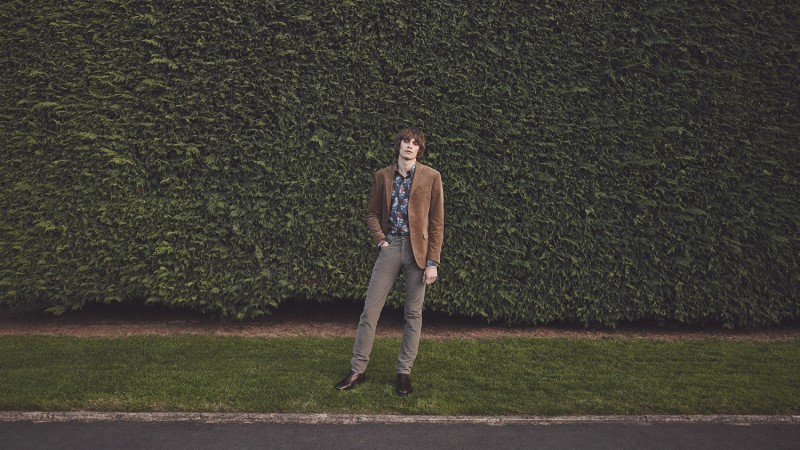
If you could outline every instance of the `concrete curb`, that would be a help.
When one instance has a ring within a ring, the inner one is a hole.
[[[743,425],[784,424],[800,425],[800,415],[619,415],[597,416],[433,416],[318,414],[205,413],[177,412],[149,413],[76,411],[68,412],[46,412],[0,411],[0,422],[14,422],[25,421],[37,423],[52,422],[184,422],[214,424],[254,424],[258,423],[338,425],[377,424],[477,424],[496,426],[511,425],[612,424],[710,424]]]

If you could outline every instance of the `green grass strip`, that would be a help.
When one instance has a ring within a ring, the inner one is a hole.
[[[416,392],[405,399],[393,395],[394,361],[400,339],[377,339],[366,383],[349,392],[336,392],[331,386],[348,371],[352,339],[298,338],[273,339],[205,336],[112,338],[24,337],[0,337],[0,410],[190,411],[227,412],[378,413],[456,415],[511,414],[536,415],[617,414],[800,414],[800,347],[796,342],[662,341],[612,339],[594,340],[510,338],[506,339],[423,341],[413,376]]]

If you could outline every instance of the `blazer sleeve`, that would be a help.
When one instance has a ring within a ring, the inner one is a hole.
[[[376,172],[373,176],[373,180],[370,193],[365,220],[369,233],[375,244],[386,237],[382,229],[382,219],[385,206],[385,198],[384,187],[380,176],[380,172]]]
[[[429,224],[428,235],[429,233],[427,258],[437,262],[441,262],[441,249],[443,241],[444,229],[444,196],[441,175],[437,170],[433,183],[431,194],[431,200],[429,216]]]

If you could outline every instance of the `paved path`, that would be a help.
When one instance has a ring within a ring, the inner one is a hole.
[[[297,449],[340,448],[357,449],[545,449],[797,449],[800,441],[800,416],[669,416],[553,417],[548,418],[510,417],[352,416],[256,414],[206,414],[24,413],[0,412],[0,448],[7,449],[149,449],[158,448],[181,449],[254,448]]]

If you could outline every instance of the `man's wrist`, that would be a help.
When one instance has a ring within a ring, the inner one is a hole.
[[[438,268],[438,262],[435,261],[430,259],[427,259],[426,264],[427,267],[431,267]]]

